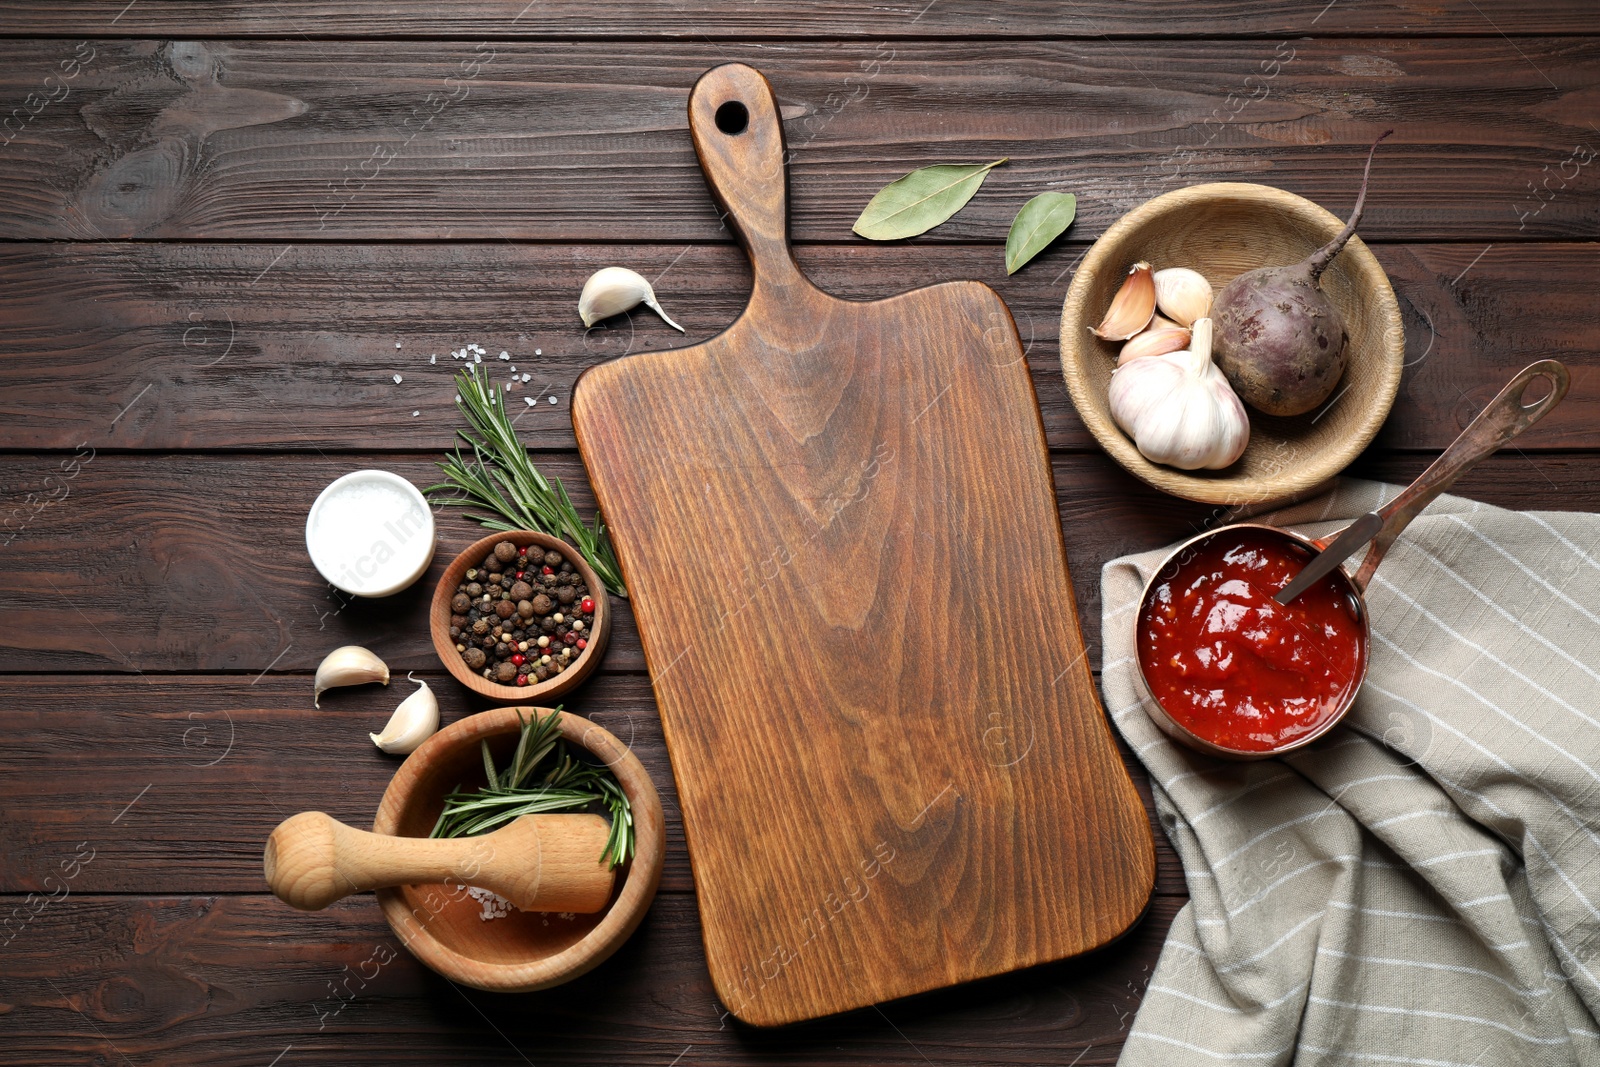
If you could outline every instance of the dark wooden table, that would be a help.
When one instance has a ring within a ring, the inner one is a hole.
[[[279,1064],[1112,1063],[1185,886],[1165,838],[1151,914],[1128,939],[1092,957],[771,1034],[725,1021],[709,985],[671,779],[636,634],[625,604],[603,674],[568,705],[630,740],[665,791],[672,839],[663,889],[645,926],[607,965],[565,988],[514,998],[454,988],[400,951],[369,896],[299,915],[264,893],[259,852],[273,824],[305,808],[364,824],[395,765],[366,742],[398,699],[394,688],[343,692],[312,711],[310,672],[330,647],[359,642],[436,686],[449,721],[476,709],[440,669],[426,636],[427,581],[386,603],[349,602],[318,579],[302,547],[304,513],[321,486],[348,469],[380,465],[425,485],[455,426],[448,351],[469,341],[512,353],[539,401],[518,422],[540,465],[589,502],[568,419],[569,390],[580,369],[616,354],[684,343],[648,312],[585,334],[574,308],[591,270],[618,263],[645,273],[694,342],[721,330],[741,310],[749,273],[706,194],[685,127],[686,90],[707,66],[738,58],[766,71],[785,108],[797,257],[823,287],[860,299],[967,276],[998,287],[1018,317],[1048,427],[1080,611],[1098,660],[1098,568],[1113,556],[1170,542],[1209,520],[1209,510],[1148,491],[1100,454],[1070,407],[1057,362],[1058,311],[1075,263],[1096,235],[1148,195],[1203,180],[1270,182],[1346,212],[1366,145],[1385,128],[1363,232],[1392,278],[1406,319],[1409,366],[1389,423],[1355,473],[1401,481],[1414,476],[1518,366],[1551,355],[1573,367],[1573,394],[1545,425],[1459,483],[1459,492],[1509,507],[1600,510],[1600,361],[1593,338],[1600,203],[1600,26],[1590,0],[1231,0],[1211,5],[1120,0],[766,4],[720,0],[201,3],[197,0],[87,0],[70,5],[0,2],[0,537],[0,923],[0,1060],[7,1064]],[[853,238],[849,224],[875,189],[914,166],[1010,156],[959,218],[913,243],[877,246]],[[1015,208],[1045,188],[1077,192],[1080,215],[1068,238],[1008,279],[1000,247]],[[433,575],[477,530],[449,514]]]

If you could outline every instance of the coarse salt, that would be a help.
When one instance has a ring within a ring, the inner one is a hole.
[[[558,402],[557,397],[553,396],[548,396],[548,402],[552,405],[556,405]]]
[[[485,922],[505,917],[513,910],[512,904],[505,898],[491,891],[477,887],[468,887],[467,894],[481,904],[479,919]]]
[[[536,398],[529,396],[523,398],[527,406],[532,407],[537,404]]]
[[[535,348],[535,356],[542,355],[542,348]]]
[[[402,375],[398,373],[393,375],[393,380],[396,384],[400,384],[402,381]]]
[[[509,360],[510,358],[508,351],[502,350],[499,354],[499,359],[503,361]]]
[[[402,348],[402,343],[397,341],[394,347],[398,350]]]
[[[420,416],[420,410],[414,410],[412,413],[412,417],[416,417]]]

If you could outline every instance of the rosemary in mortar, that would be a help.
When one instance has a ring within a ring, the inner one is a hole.
[[[466,516],[491,530],[536,530],[572,542],[610,592],[627,597],[611,540],[598,512],[591,525],[585,525],[559,479],[548,479],[533,466],[507,412],[503,394],[475,364],[456,374],[457,404],[470,426],[457,433],[472,449],[472,458],[464,457],[459,446],[440,466],[446,480],[424,490],[435,502],[486,509],[494,514]]]
[[[491,831],[523,815],[581,809],[595,802],[603,802],[610,811],[610,832],[600,859],[615,868],[628,860],[634,850],[634,829],[630,802],[610,770],[572,757],[559,733],[559,708],[543,718],[523,719],[519,741],[508,767],[498,772],[485,739],[481,749],[487,785],[477,791],[463,792],[460,786],[446,796],[444,808],[430,835],[431,839],[471,836]]]

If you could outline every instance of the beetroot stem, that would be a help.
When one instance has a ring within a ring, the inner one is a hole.
[[[1393,133],[1392,128],[1380,135],[1370,148],[1357,200],[1349,220],[1336,237],[1310,257],[1307,263],[1311,280],[1315,283],[1331,261],[1337,256],[1354,233],[1362,217],[1372,159],[1378,144]]]

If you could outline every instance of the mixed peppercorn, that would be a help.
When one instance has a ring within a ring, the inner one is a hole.
[[[509,540],[498,542],[478,567],[467,570],[451,601],[450,635],[468,668],[499,684],[523,686],[549,680],[572,666],[586,648],[597,605],[582,577],[560,552],[533,546],[521,548]]]

